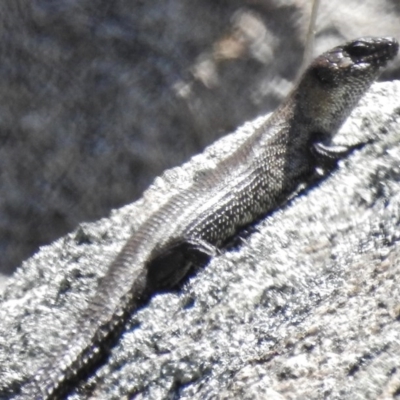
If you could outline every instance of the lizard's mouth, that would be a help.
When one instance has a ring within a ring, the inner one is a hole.
[[[392,60],[397,54],[399,47],[397,40],[393,38],[381,38],[365,37],[350,43],[344,48],[344,50],[355,64],[359,64],[363,63],[381,66],[386,65],[387,61]]]

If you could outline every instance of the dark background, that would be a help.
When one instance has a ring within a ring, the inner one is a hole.
[[[74,229],[79,222],[93,220],[108,215],[110,210],[136,200],[157,175],[167,168],[181,163],[213,141],[249,119],[273,110],[290,89],[300,67],[310,12],[310,1],[236,0],[113,1],[91,0],[3,0],[0,5],[0,271],[7,276],[41,245],[48,243]],[[388,35],[400,37],[400,8],[397,0],[345,1],[322,1],[317,20],[315,54],[351,38],[367,35]],[[399,60],[384,74],[383,79],[400,78]]]

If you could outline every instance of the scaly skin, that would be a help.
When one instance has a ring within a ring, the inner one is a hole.
[[[387,61],[394,58],[398,50],[398,43],[392,38],[361,38],[330,50],[313,61],[302,77],[298,85],[268,120],[234,152],[220,162],[215,169],[204,174],[189,188],[174,197],[148,219],[132,236],[111,265],[106,275],[99,284],[96,294],[79,320],[79,331],[71,332],[69,343],[42,369],[34,374],[31,381],[23,389],[18,399],[55,399],[68,392],[80,375],[93,373],[98,360],[111,340],[116,338],[130,315],[154,293],[177,284],[193,266],[204,265],[217,250],[242,227],[256,220],[281,206],[296,190],[299,184],[310,180],[320,159],[327,156],[337,158],[346,154],[350,149],[330,147],[330,141],[360,98],[369,87]]]

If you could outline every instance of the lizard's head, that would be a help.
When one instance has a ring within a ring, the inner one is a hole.
[[[308,120],[314,130],[325,136],[330,136],[336,132],[360,98],[379,74],[380,67],[385,66],[387,62],[396,56],[399,46],[398,42],[392,38],[382,38],[366,37],[354,40],[324,53],[313,61],[303,75],[295,92],[300,113]]]

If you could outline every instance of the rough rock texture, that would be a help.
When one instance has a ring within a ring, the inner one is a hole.
[[[0,6],[0,270],[8,273],[39,246],[73,230],[79,222],[97,219],[108,214],[110,209],[129,203],[139,196],[152,179],[168,167],[179,164],[217,138],[247,120],[273,109],[287,93],[299,69],[307,29],[310,0],[230,0],[114,1],[92,0],[2,0]],[[322,1],[317,22],[316,54],[348,39],[364,35],[390,35],[400,37],[398,0],[333,0]],[[399,62],[391,67],[384,79],[399,75]]]
[[[233,399],[387,399],[400,397],[400,87],[400,82],[375,84],[338,136],[336,143],[374,141],[341,162],[337,170],[317,187],[311,188],[282,209],[257,224],[255,233],[243,241],[242,245],[215,258],[177,293],[158,294],[145,307],[132,317],[106,364],[77,391],[71,394],[70,399],[99,399]],[[76,231],[48,246],[22,265],[10,282],[0,304],[0,399],[11,399],[19,383],[30,376],[66,338],[97,282],[132,230],[173,193],[187,185],[195,171],[207,167],[207,159],[226,155],[263,119],[259,119],[218,142],[183,166],[167,172],[155,182],[138,202],[114,212],[111,218],[80,226]]]

